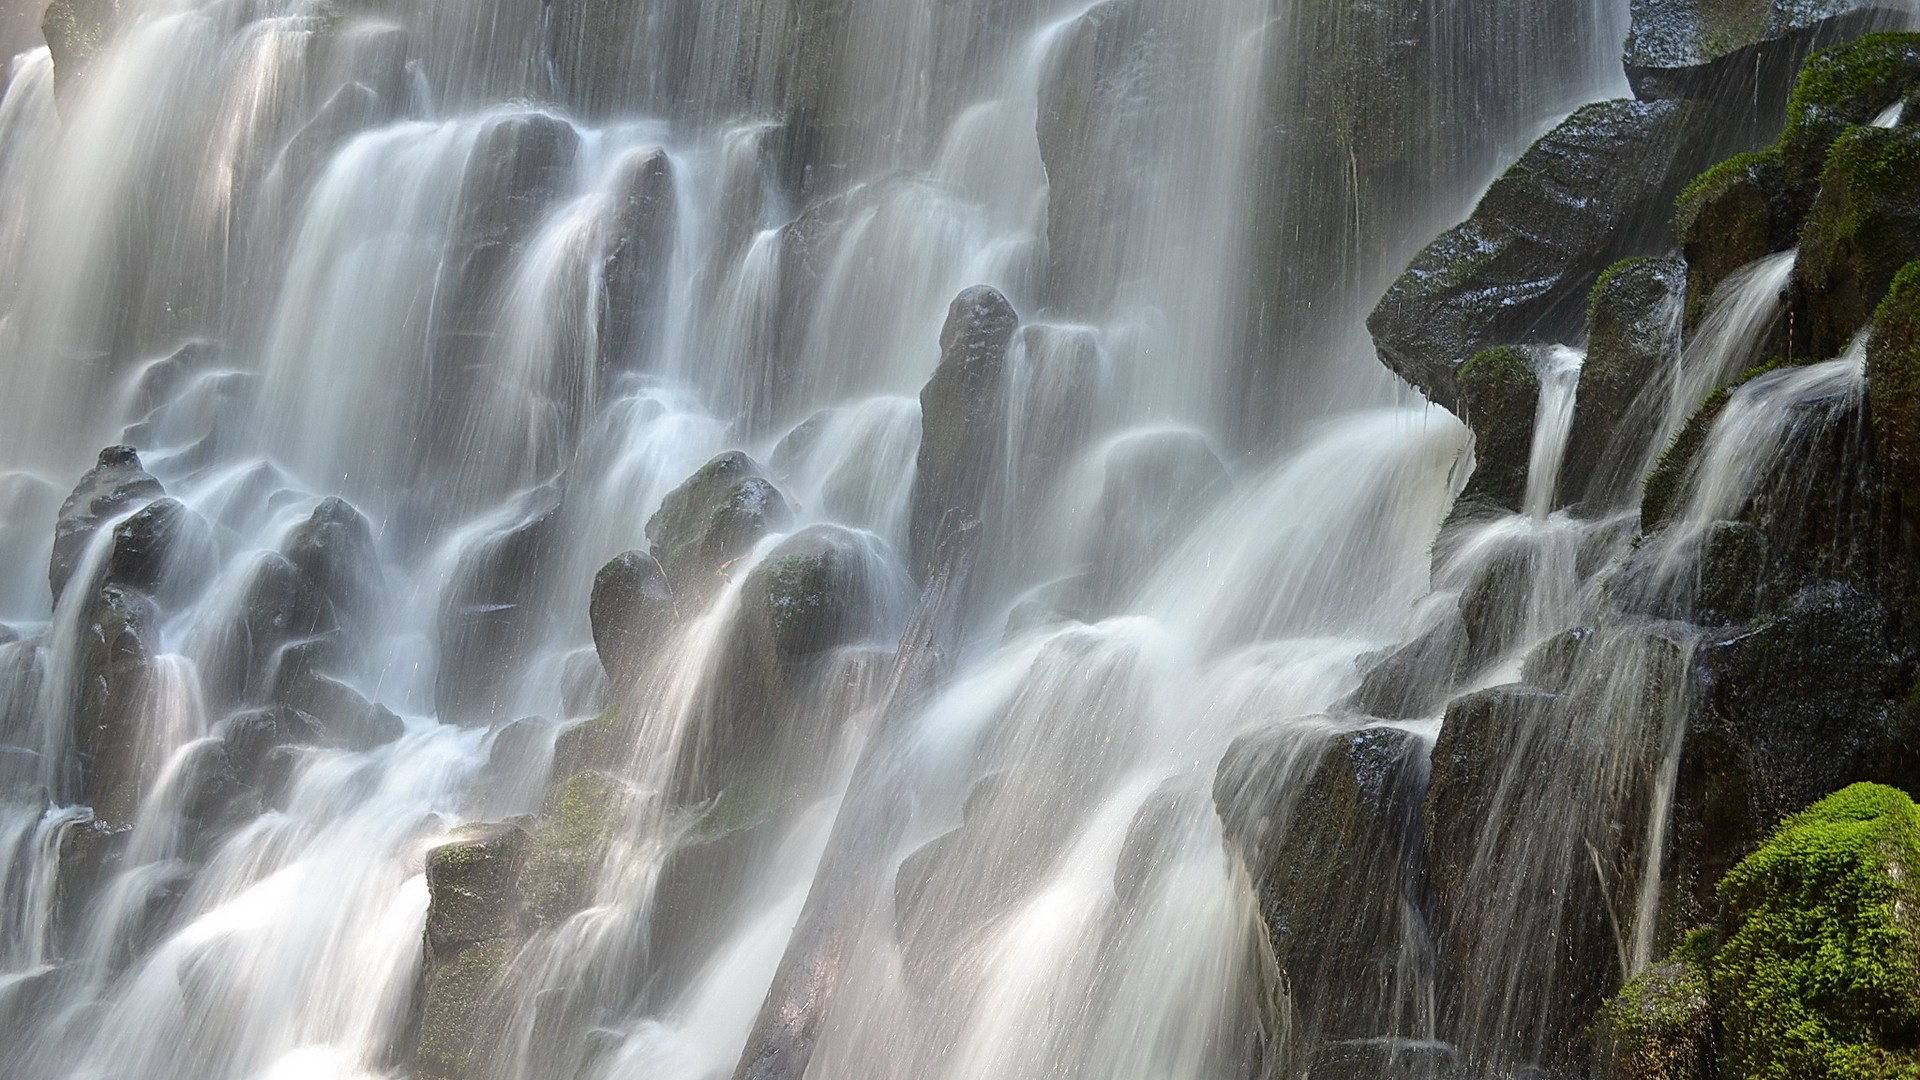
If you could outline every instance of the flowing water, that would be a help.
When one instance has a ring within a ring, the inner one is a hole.
[[[1468,208],[1489,174],[1578,103],[1619,94],[1624,2],[1456,6],[1400,45],[1419,105],[1378,119],[1404,158],[1325,157],[1301,132],[1328,116],[1317,15],[1263,0],[862,0],[543,5],[131,0],[82,78],[56,80],[45,48],[13,58],[0,119],[0,620],[0,1052],[8,1078],[312,1079],[398,1076],[418,1043],[430,852],[477,825],[566,812],[547,779],[569,739],[608,723],[626,738],[588,765],[605,786],[605,847],[570,897],[505,944],[480,982],[469,1077],[1157,1077],[1347,1076],[1452,1064],[1512,1076],[1555,1051],[1550,1008],[1582,903],[1607,911],[1601,951],[1630,972],[1648,959],[1672,752],[1680,733],[1681,600],[1627,597],[1594,567],[1626,552],[1620,521],[1575,520],[1556,496],[1582,354],[1547,351],[1524,511],[1440,529],[1470,461],[1467,432],[1446,412],[1406,404],[1372,356],[1359,317],[1424,239]],[[1361,891],[1384,899],[1366,985],[1321,985],[1268,933],[1220,762],[1247,762],[1263,838],[1283,838],[1328,746],[1383,742],[1417,798],[1448,697],[1521,679],[1556,684],[1526,701],[1501,793],[1452,873],[1481,897],[1469,925],[1427,926],[1411,855],[1384,859]],[[589,590],[683,479],[732,448],[760,462],[794,513],[695,592],[640,661],[603,674],[593,652]],[[945,599],[913,553],[922,402],[954,295],[983,282],[1003,292],[1021,319],[1007,352],[1005,438],[985,462],[978,560]],[[1759,379],[1731,396],[1673,527],[1635,556],[1685,563],[1693,534],[1733,511],[1806,402],[1844,395],[1856,361]],[[769,690],[750,682],[756,584],[807,543],[834,550],[861,597],[842,640]],[[1792,266],[1789,252],[1729,280],[1660,394],[1670,436],[1705,393],[1747,367]],[[1495,595],[1503,631],[1418,703],[1381,720],[1350,704],[1376,657],[1434,634],[1450,604]],[[132,446],[149,474],[56,544],[55,523],[71,486],[110,445]],[[1618,615],[1553,679],[1529,655],[1605,613]],[[773,750],[726,727],[746,707],[772,711]],[[289,693],[333,719],[325,732],[284,730]],[[1551,25],[1558,50],[1511,29],[1529,18]],[[315,576],[325,577],[325,617],[304,618]]]

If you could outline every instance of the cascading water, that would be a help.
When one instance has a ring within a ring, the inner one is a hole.
[[[1439,408],[1398,406],[1358,319],[1422,239],[1466,208],[1493,168],[1579,103],[1618,92],[1625,3],[1501,4],[1437,13],[1415,38],[1258,0],[826,1],[397,6],[149,0],[122,5],[90,56],[17,56],[0,114],[0,443],[0,880],[0,1025],[8,1077],[57,1078],[1015,1077],[1508,1076],[1557,1058],[1594,997],[1651,956],[1702,537],[1752,498],[1772,453],[1858,389],[1858,358],[1757,378],[1731,393],[1665,528],[1632,547],[1616,512],[1580,519],[1560,489],[1583,369],[1577,347],[1539,348],[1524,496],[1510,512],[1449,514],[1469,463],[1467,431]],[[1710,392],[1754,364],[1795,264],[1787,251],[1728,278],[1645,402],[1649,466]],[[1378,816],[1356,880],[1320,879],[1310,820],[1340,776]],[[1500,740],[1494,798],[1427,822],[1461,842],[1429,846],[1404,809],[1456,776],[1472,739]],[[1417,92],[1383,112],[1364,79],[1371,47],[1412,50],[1394,76]],[[1507,19],[1547,19],[1568,47],[1546,58]],[[1477,898],[1470,915],[1431,920],[1430,891]],[[1276,911],[1345,936],[1276,935]]]

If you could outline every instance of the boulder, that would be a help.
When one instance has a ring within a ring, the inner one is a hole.
[[[203,674],[203,685],[212,703],[222,706],[264,700],[282,677],[280,670],[289,659],[289,650],[338,629],[325,596],[291,560],[274,552],[258,556],[240,598],[240,605],[218,651]],[[317,647],[311,652],[324,653],[327,648]]]
[[[671,159],[661,150],[633,154],[627,162],[617,192],[613,218],[601,264],[602,291],[599,297],[599,346],[603,374],[650,370],[653,343],[661,332],[669,278],[678,229],[675,175]]]
[[[1089,600],[1095,611],[1107,611],[1127,601],[1231,486],[1227,470],[1202,434],[1189,430],[1166,430],[1129,435],[1118,440],[1108,449],[1087,562],[1092,566]]]
[[[88,471],[60,507],[56,524],[49,580],[57,603],[92,537],[106,520],[126,513],[140,503],[164,496],[162,485],[142,468],[138,454],[128,446],[113,446],[101,451],[96,465]]]
[[[1830,148],[1848,129],[1873,122],[1884,110],[1904,99],[1920,81],[1920,33],[1876,33],[1814,55],[1798,76],[1787,111],[1787,123],[1779,141],[1780,164],[1795,214],[1804,214],[1817,192]]]
[[[189,596],[214,573],[218,552],[212,526],[197,513],[171,497],[162,497],[144,506],[115,527],[106,569],[106,579],[155,596],[164,602],[174,602]]]
[[[547,575],[561,545],[559,503],[553,491],[542,489],[531,494],[517,510],[517,517],[472,544],[461,554],[443,598],[437,624],[440,662],[435,681],[435,706],[443,722],[482,724],[501,718],[500,711],[511,708],[522,670],[539,638],[548,614],[544,601]]]
[[[99,821],[111,828],[131,824],[140,800],[143,762],[139,760],[139,716],[149,683],[152,660],[158,649],[159,612],[148,596],[123,586],[108,583],[97,595],[78,659],[78,687],[73,744],[80,757],[86,801]]]
[[[620,824],[627,796],[619,782],[602,772],[587,770],[572,775],[554,787],[526,845],[520,886],[531,925],[553,927],[591,902],[604,856]]]
[[[369,750],[397,740],[404,734],[404,723],[384,706],[371,702],[341,681],[315,672],[308,665],[298,665],[283,669],[277,697],[280,702],[304,714],[317,723],[328,744],[356,751]]]
[[[1438,714],[1455,692],[1457,685],[1469,672],[1469,640],[1467,628],[1456,607],[1449,607],[1436,623],[1405,644],[1394,649],[1364,656],[1355,663],[1361,674],[1359,686],[1341,703],[1340,709],[1362,715],[1393,719],[1414,719]]]
[[[1699,175],[1682,191],[1676,202],[1675,227],[1685,259],[1688,328],[1696,326],[1716,288],[1735,272],[1761,258],[1795,246],[1801,217],[1788,188],[1779,147],[1737,154]]]
[[[1461,407],[1455,375],[1459,367],[1482,349],[1505,343],[1546,344],[1575,339],[1582,328],[1587,295],[1600,271],[1624,256],[1657,252],[1672,245],[1666,210],[1683,186],[1726,148],[1716,134],[1717,110],[1698,102],[1614,100],[1584,106],[1543,137],[1490,187],[1468,220],[1431,243],[1392,286],[1367,321],[1383,363],[1434,401],[1457,411]]]
[[[961,293],[952,303],[940,339],[941,356],[935,372],[921,392],[922,437],[912,489],[909,531],[909,563],[918,578],[928,572],[941,523],[951,514],[979,517],[1001,472],[1007,433],[1007,353],[1020,318],[1005,297],[991,288],[978,285]]]
[[[1524,504],[1540,390],[1535,358],[1528,350],[1510,346],[1482,350],[1460,367],[1455,377],[1458,394],[1458,409],[1474,435],[1474,469],[1450,516],[1457,519],[1489,512],[1519,512]]]
[[[1920,509],[1920,261],[1906,265],[1897,275],[1877,309],[1867,351],[1867,389],[1872,431],[1878,458],[1887,481],[1907,506]]]
[[[344,626],[364,626],[385,583],[371,521],[340,497],[327,497],[318,504],[308,519],[288,534],[281,551],[327,602],[336,621]]]
[[[1735,0],[1729,3],[1698,0],[1633,0],[1623,60],[1636,96],[1644,99],[1714,97],[1740,104],[1760,116],[1777,115],[1794,73],[1816,49],[1849,40],[1877,26],[1897,25],[1901,18],[1896,4],[1872,0]]]
[[[1561,500],[1598,514],[1614,509],[1630,497],[1635,472],[1645,452],[1645,432],[1658,422],[1663,399],[1647,390],[1658,385],[1678,352],[1681,310],[1689,288],[1687,274],[1691,264],[1668,257],[1643,257],[1618,262],[1599,277],[1589,299],[1586,357],[1581,367],[1573,417],[1558,483]]]
[[[1636,975],[1602,1007],[1596,1026],[1602,1059],[1616,1080],[1693,1080],[1711,1074],[1715,1050],[1709,967],[1713,943],[1710,931],[1690,936],[1686,945]]]
[[[425,932],[427,954],[432,962],[445,962],[470,946],[520,936],[519,875],[530,837],[516,823],[472,824],[456,830],[447,841],[428,852],[425,873],[430,897]]]
[[[1420,843],[1419,814],[1426,776],[1424,742],[1404,730],[1384,727],[1302,734],[1297,722],[1241,736],[1220,761],[1213,796],[1229,843],[1252,877],[1267,935],[1288,985],[1295,1015],[1294,1037],[1312,1043],[1366,1037],[1394,1028],[1393,971],[1400,954],[1404,910],[1417,880]]]
[[[664,498],[658,511],[647,522],[645,534],[651,545],[652,560],[664,574],[676,610],[693,611],[718,587],[728,566],[750,553],[762,538],[787,526],[794,513],[784,494],[767,479],[758,463],[740,451],[729,451],[715,457]]]
[[[1795,354],[1815,360],[1837,356],[1867,323],[1901,267],[1920,256],[1920,128],[1855,127],[1834,141],[1821,176],[1820,191],[1802,228],[1792,301],[1799,318],[1794,320]]]
[[[624,687],[637,676],[659,634],[680,617],[663,567],[649,553],[635,550],[618,555],[597,572],[590,595],[589,614],[596,654],[611,686]]]

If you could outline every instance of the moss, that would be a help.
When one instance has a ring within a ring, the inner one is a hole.
[[[1902,267],[1877,307],[1867,351],[1867,387],[1870,415],[1877,453],[1890,482],[1909,506],[1920,507],[1920,261]]]
[[[576,912],[590,900],[595,879],[608,846],[617,830],[625,795],[620,783],[601,772],[583,771],[567,779],[550,795],[546,809],[529,842],[522,877],[522,887],[532,919],[549,926]]]
[[[420,1036],[414,1059],[416,1074],[424,1080],[451,1080],[483,1074],[477,1060],[483,1054],[481,1033],[489,1028],[484,1019],[489,1001],[511,963],[515,951],[507,943],[496,942],[468,947],[429,975],[423,997]]]
[[[1480,351],[1460,367],[1456,378],[1463,415],[1475,438],[1475,471],[1460,499],[1461,504],[1489,504],[1509,510],[1519,510],[1524,497],[1540,383],[1530,353],[1516,346],[1500,346]]]
[[[1914,872],[1920,869],[1920,811],[1906,794],[1883,785],[1855,784],[1787,820],[1760,848],[1731,870],[1717,887],[1727,914],[1727,938],[1713,962],[1712,990],[1721,1023],[1727,1075],[1771,1080],[1808,1080],[1920,1076],[1920,942],[1914,935]]]
[[[1689,282],[1686,325],[1696,326],[1714,290],[1735,271],[1769,254],[1792,247],[1798,222],[1787,193],[1779,148],[1772,148],[1733,156],[1696,177],[1676,200],[1675,229],[1687,261]]]
[[[1665,525],[1673,513],[1681,508],[1678,500],[1684,494],[1695,463],[1730,396],[1733,389],[1761,375],[1785,365],[1785,360],[1777,359],[1748,370],[1736,379],[1710,393],[1687,419],[1679,432],[1659,456],[1643,481],[1640,529],[1642,533],[1650,533]]]
[[[1849,127],[1869,123],[1884,109],[1901,100],[1908,90],[1920,82],[1920,34],[1900,32],[1868,34],[1850,43],[1815,54],[1803,69],[1788,107],[1787,123],[1779,144],[1786,183],[1802,206],[1810,202],[1831,146]]]
[[[1605,1053],[1617,1076],[1627,1080],[1694,1080],[1713,1055],[1713,1023],[1709,965],[1715,940],[1712,930],[1694,931],[1674,953],[1634,977],[1600,1009],[1599,1028]]]
[[[563,783],[578,774],[596,767],[604,768],[614,763],[626,760],[633,740],[627,724],[615,706],[591,719],[583,721],[560,732],[555,741],[551,777],[554,782]]]
[[[1920,256],[1920,129],[1853,128],[1835,142],[1822,175],[1820,195],[1802,228],[1798,273],[1806,297],[1803,335],[1808,353],[1820,357],[1835,355],[1868,319],[1902,265]]]

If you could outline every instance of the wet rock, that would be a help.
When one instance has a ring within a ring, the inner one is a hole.
[[[881,583],[871,579],[866,545],[860,535],[838,526],[818,525],[807,528],[784,541],[754,569],[742,588],[742,605],[756,646],[782,662],[798,661],[861,639],[879,629],[884,614],[879,593]]]
[[[293,135],[281,155],[279,167],[297,189],[302,189],[318,177],[335,150],[350,137],[391,117],[394,110],[371,85],[357,81],[347,83],[336,90],[318,112]]]
[[[447,842],[432,849],[427,855],[426,876],[430,897],[425,932],[427,953],[432,962],[446,962],[468,947],[520,935],[519,879],[529,837],[522,827],[509,823],[467,825],[454,832]]]
[[[1532,441],[1540,389],[1534,358],[1527,350],[1506,346],[1483,350],[1461,366],[1456,375],[1459,408],[1474,436],[1474,470],[1451,515],[1454,519],[1499,510],[1518,512],[1524,505]]]
[[[260,792],[269,804],[276,802],[290,774],[294,759],[281,748],[320,745],[326,736],[319,722],[309,715],[284,704],[240,712],[228,718],[221,729],[221,741],[227,764],[235,780]]]
[[[527,844],[522,886],[528,917],[536,926],[551,927],[582,908],[591,901],[598,873],[625,806],[625,793],[619,782],[603,773],[589,770],[574,774],[554,788]]]
[[[1688,327],[1696,325],[1715,289],[1735,271],[1769,254],[1787,250],[1796,242],[1800,218],[1786,183],[1780,150],[1776,147],[1736,155],[1701,174],[1682,192],[1677,201],[1675,224],[1686,260]]]
[[[497,1015],[501,1004],[494,999],[501,981],[509,971],[516,948],[508,942],[492,941],[467,947],[433,969],[423,981],[418,1044],[412,1056],[413,1073],[424,1080],[463,1080],[484,1073],[488,1052],[505,1017]]]
[[[733,785],[701,813],[678,846],[662,862],[654,891],[648,961],[652,977],[669,986],[693,974],[740,912],[754,873],[771,857],[805,800],[778,786],[750,779]]]
[[[74,746],[81,759],[86,800],[99,820],[113,827],[131,822],[138,805],[143,763],[138,759],[139,713],[147,689],[158,642],[159,613],[149,598],[134,590],[110,583],[100,590],[81,649]]]
[[[1664,526],[1677,514],[1683,511],[1695,465],[1728,399],[1731,387],[1722,387],[1709,395],[1687,419],[1666,449],[1662,451],[1643,483],[1640,516],[1640,528],[1643,534],[1651,534]]]
[[[117,23],[120,4],[115,0],[55,0],[46,9],[41,25],[54,65],[56,99],[64,104],[84,81],[93,61],[105,48]]]
[[[435,706],[443,722],[487,723],[513,704],[511,698],[548,615],[543,603],[547,573],[561,542],[559,504],[553,491],[542,489],[525,500],[518,520],[471,545],[462,553],[444,597],[438,621],[440,665],[435,680]]]
[[[738,450],[716,456],[666,497],[646,525],[645,535],[651,543],[652,560],[663,571],[675,606],[695,606],[719,585],[727,567],[749,553],[763,537],[788,525],[793,512],[785,496],[765,477],[759,464]],[[650,587],[643,582],[644,569],[634,565],[622,570],[619,580],[640,586],[637,596],[645,597]]]
[[[627,760],[631,756],[636,736],[620,713],[610,710],[591,718],[563,726],[555,737],[550,780],[557,785],[580,773]]]
[[[190,594],[213,573],[218,555],[212,527],[198,514],[171,497],[162,497],[146,505],[115,527],[106,570],[107,580],[153,595],[163,601],[175,601]]]
[[[941,522],[951,514],[978,517],[1003,464],[1007,418],[1007,352],[1020,318],[1005,297],[987,286],[976,286],[961,293],[952,303],[940,337],[941,358],[933,376],[921,391],[922,439],[912,491],[909,533],[909,562],[918,577],[927,573]]]
[[[59,599],[93,535],[106,520],[124,513],[139,503],[159,498],[165,494],[161,484],[143,469],[137,454],[131,447],[115,446],[102,450],[96,464],[61,505],[55,529],[53,552],[50,567],[50,582],[55,601]]]
[[[1089,561],[1093,569],[1089,587],[1094,606],[1101,611],[1126,601],[1230,487],[1227,471],[1202,434],[1193,431],[1175,430],[1129,435],[1115,444],[1107,456],[1100,499],[1095,508],[1096,525]]]
[[[1480,350],[1503,343],[1540,344],[1577,339],[1585,317],[1585,301],[1599,271],[1622,257],[1670,248],[1666,210],[1685,183],[1727,148],[1716,134],[1716,111],[1697,102],[1606,101],[1581,108],[1538,142],[1488,190],[1469,219],[1431,243],[1389,290],[1367,321],[1384,364],[1443,406],[1460,409],[1455,371]]]
[[[1136,198],[1139,172],[1126,164],[1146,149],[1156,120],[1164,119],[1181,73],[1176,37],[1160,25],[1161,12],[1145,0],[1102,0],[1075,19],[1042,75],[1036,128],[1040,153],[1048,178],[1047,307],[1076,314],[1099,314],[1114,301],[1127,269],[1127,237],[1109,223]]]
[[[355,751],[369,750],[397,740],[404,734],[404,722],[383,706],[369,701],[343,682],[303,667],[289,672],[281,684],[278,696],[281,702],[311,717],[325,734],[328,743]]]
[[[1794,322],[1796,354],[1817,360],[1838,355],[1864,326],[1900,268],[1920,255],[1920,129],[1859,127],[1842,134],[1829,152],[1818,195],[1803,227],[1792,300],[1801,317]]]
[[[1793,74],[1813,51],[1854,37],[1877,26],[1897,25],[1899,17],[1893,5],[1869,0],[1745,0],[1737,3],[1674,2],[1670,0],[1632,0],[1632,17],[1623,60],[1636,96],[1643,98],[1723,97],[1765,116],[1777,115]]]
[[[282,677],[280,670],[289,659],[288,650],[337,629],[327,597],[289,559],[274,552],[260,555],[245,586],[235,623],[227,629],[223,645],[203,675],[204,688],[215,705],[227,706],[263,701]]]
[[[1793,96],[1787,110],[1787,125],[1779,141],[1780,163],[1795,214],[1804,214],[1814,201],[1831,147],[1850,128],[1872,122],[1888,107],[1902,100],[1920,81],[1920,33],[1878,33],[1817,54],[1807,64],[1794,85]]]
[[[1523,661],[1521,683],[1558,693],[1568,690],[1575,677],[1592,660],[1595,631],[1593,627],[1576,627],[1551,637],[1534,648]]]
[[[346,626],[363,625],[385,581],[370,521],[342,498],[329,497],[320,501],[309,518],[289,534],[281,551],[327,601],[337,622]]]
[[[1378,726],[1315,737],[1284,725],[1240,737],[1221,760],[1213,793],[1230,848],[1242,859],[1253,878],[1267,935],[1287,980],[1297,1018],[1313,1041],[1363,1037],[1391,1027],[1391,976],[1401,949],[1402,910],[1418,871],[1419,813],[1426,777],[1423,743],[1410,733]]]
[[[569,656],[563,668],[561,678],[561,694],[563,717],[567,719],[596,716],[607,707],[610,697],[609,679],[597,654],[590,650],[578,650]]]
[[[1135,911],[1147,900],[1160,869],[1176,864],[1192,836],[1196,822],[1214,811],[1205,776],[1184,774],[1165,781],[1140,807],[1129,827],[1114,867],[1114,890],[1123,911]]]
[[[1388,719],[1413,719],[1437,714],[1454,694],[1457,683],[1468,674],[1469,642],[1467,627],[1455,608],[1444,613],[1438,622],[1411,641],[1395,649],[1362,657],[1356,663],[1362,672],[1359,686],[1340,705],[1341,710]]]
[[[1615,508],[1630,498],[1638,461],[1645,450],[1643,433],[1655,423],[1663,400],[1643,392],[1657,383],[1679,348],[1680,316],[1688,288],[1689,263],[1664,256],[1627,259],[1609,268],[1596,282],[1589,301],[1586,357],[1581,368],[1573,418],[1558,484],[1561,500],[1596,513]]]
[[[1761,529],[1747,522],[1719,521],[1710,526],[1701,542],[1699,582],[1694,607],[1695,619],[1704,624],[1739,624],[1752,619],[1765,604],[1769,573],[1767,537]]]
[[[645,551],[628,551],[608,562],[596,575],[590,595],[589,614],[596,653],[608,681],[621,687],[629,683],[638,673],[659,633],[679,619],[674,597],[662,565]]]
[[[1602,1060],[1618,1080],[1690,1080],[1708,1074],[1714,1062],[1713,1021],[1708,965],[1710,951],[1703,940],[1700,945],[1685,947],[1636,975],[1602,1008],[1597,1025]]]
[[[1890,612],[1880,599],[1840,583],[1814,584],[1753,623],[1702,642],[1695,655],[1696,704],[1690,712],[1675,790],[1674,833],[1667,876],[1677,894],[1668,916],[1683,926],[1711,920],[1718,908],[1713,885],[1740,854],[1759,842],[1779,819],[1850,781],[1871,780],[1907,785],[1920,784],[1920,720],[1909,705],[1911,649],[1896,632]]]
[[[603,372],[648,371],[652,344],[660,331],[677,232],[677,203],[673,165],[664,151],[656,150],[643,156],[635,154],[619,187],[611,233],[602,260],[601,273],[604,290],[600,298],[599,337]]]
[[[1435,1080],[1455,1076],[1458,1055],[1455,1046],[1442,1042],[1394,1037],[1375,1037],[1338,1042],[1320,1049],[1315,1055],[1305,1074],[1306,1080]]]
[[[1920,263],[1911,263],[1900,271],[1877,309],[1867,353],[1867,390],[1871,423],[1878,458],[1888,482],[1907,506],[1920,508]]]

